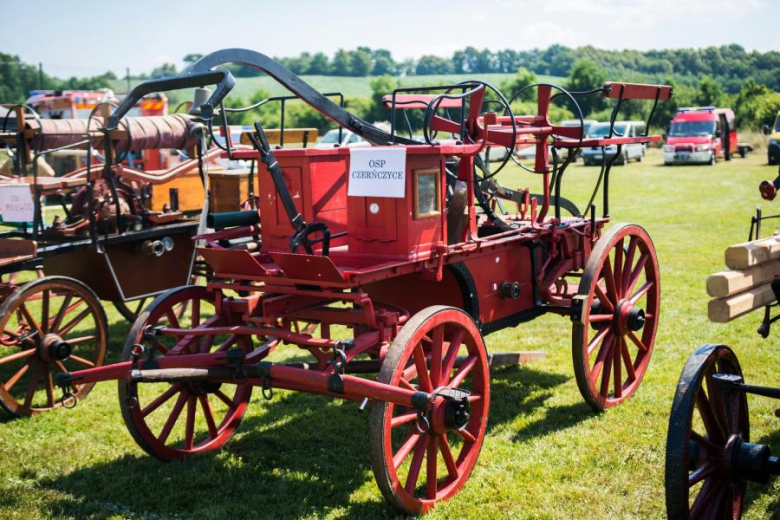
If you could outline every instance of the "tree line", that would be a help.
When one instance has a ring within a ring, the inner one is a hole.
[[[650,124],[654,131],[663,132],[680,107],[711,106],[731,107],[735,110],[738,128],[758,130],[765,125],[772,125],[780,107],[780,94],[759,83],[754,78],[748,78],[735,93],[728,93],[719,81],[710,76],[705,76],[695,85],[684,84],[671,76],[658,81],[674,87],[674,95],[670,101],[659,103]],[[370,79],[372,94],[369,98],[346,97],[346,108],[359,117],[371,122],[389,121],[390,111],[383,105],[382,98],[401,85],[398,77],[384,75]],[[565,96],[557,96],[550,109],[550,119],[555,122],[577,119],[580,110],[584,118],[609,122],[614,103],[597,94],[577,98],[578,109]],[[539,82],[538,76],[528,69],[520,68],[516,73],[495,85],[507,98],[515,97],[511,107],[516,115],[536,113],[536,89],[524,89]],[[610,79],[605,69],[590,59],[578,59],[573,65],[568,76],[562,83],[562,87],[575,92],[587,91],[600,86]],[[303,103],[289,103],[285,113],[286,126],[291,127],[317,127],[321,133],[333,126],[331,122]],[[257,120],[270,129],[280,124],[280,108],[278,104],[267,104],[258,109],[231,115],[228,123],[250,125]],[[647,120],[653,102],[630,100],[623,102],[618,116],[620,120]],[[227,103],[231,108],[249,106],[272,96],[269,92],[260,88],[248,99],[229,97]],[[405,132],[407,118],[414,134],[422,131],[422,111],[408,111],[405,117],[399,115],[396,122]],[[501,106],[493,102],[491,109],[501,112]],[[498,100],[494,94],[488,90],[487,99]]]
[[[758,128],[771,123],[780,106],[780,52],[747,51],[737,44],[700,49],[673,49],[642,52],[627,50],[616,51],[599,49],[589,46],[574,49],[559,45],[552,45],[546,49],[490,51],[467,47],[446,58],[426,54],[416,60],[396,61],[389,50],[360,47],[354,50],[339,50],[331,57],[321,53],[301,53],[298,57],[276,58],[298,75],[376,76],[371,82],[374,93],[371,98],[352,98],[347,102],[353,112],[371,121],[387,119],[387,112],[381,105],[381,95],[388,93],[399,84],[397,77],[421,75],[470,74],[499,73],[514,74],[497,86],[508,96],[525,86],[536,82],[539,75],[564,76],[563,86],[572,90],[585,90],[601,85],[606,79],[671,84],[676,88],[672,102],[660,104],[652,124],[663,128],[680,107],[695,105],[732,106],[737,114],[737,124],[743,127]],[[0,53],[0,102],[23,102],[32,89],[93,89],[109,87],[116,76],[110,72],[93,77],[60,79],[51,76],[37,67],[24,63],[16,56]],[[607,120],[610,112],[606,101],[597,96],[579,99],[584,117]],[[307,126],[323,127],[328,123],[312,115],[304,115],[306,108],[293,109],[289,124],[314,123]],[[648,112],[646,104],[632,101],[624,104],[622,118],[640,118]],[[173,75],[179,72],[174,64],[166,63],[135,79],[155,78]],[[533,93],[528,91],[516,102],[516,113],[533,112]],[[238,77],[258,76],[258,70],[241,65],[229,65],[230,70]],[[561,101],[555,112],[562,117],[576,115],[576,108]],[[231,99],[235,107],[267,97],[261,89],[248,100]],[[191,64],[203,55],[192,52],[183,58],[184,64]],[[237,118],[269,114],[272,108],[266,107]]]
[[[323,53],[302,53],[298,56],[277,58],[283,64],[298,75],[367,76],[389,75],[394,76],[500,73],[514,73],[522,67],[536,74],[567,77],[578,60],[587,59],[600,66],[610,77],[623,79],[648,78],[662,78],[672,75],[683,84],[696,85],[703,76],[715,77],[728,93],[736,93],[745,79],[751,78],[773,90],[780,91],[780,51],[748,51],[737,43],[718,47],[713,46],[701,49],[669,49],[644,51],[628,50],[606,50],[588,46],[573,48],[560,45],[552,45],[545,49],[517,50],[508,49],[496,51],[469,46],[446,57],[425,54],[420,59],[396,61],[389,50],[360,47],[354,50],[339,49],[331,58]],[[253,68],[237,66],[234,71],[240,76],[251,76],[259,74]],[[184,61],[194,61],[200,54],[189,54]]]
[[[102,88],[108,88],[112,81],[117,79],[116,75],[109,71],[101,75],[80,78],[74,77],[63,79],[53,77],[37,66],[24,63],[18,56],[8,54],[0,52],[0,103],[23,103],[28,97],[31,90],[43,89],[60,90],[90,90]]]

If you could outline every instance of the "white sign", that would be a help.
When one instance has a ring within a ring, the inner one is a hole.
[[[32,195],[28,184],[16,184],[12,185],[0,186],[0,214],[4,222],[32,222],[34,218],[35,209]]]
[[[389,147],[387,148],[366,148],[350,150],[350,165],[348,189],[348,196],[360,196],[401,198],[405,197],[406,147]]]

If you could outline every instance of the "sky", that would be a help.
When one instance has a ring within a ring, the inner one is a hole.
[[[121,78],[128,67],[133,75],[170,61],[180,67],[184,56],[190,52],[206,53],[223,48],[244,47],[272,56],[293,56],[305,51],[332,54],[340,48],[353,49],[359,46],[389,49],[397,61],[429,54],[449,57],[453,51],[470,46],[494,50],[544,48],[555,43],[572,47],[588,45],[609,49],[652,49],[709,46],[736,43],[750,50],[780,50],[780,0],[489,0],[407,1],[335,0],[317,2],[309,0],[268,1],[264,0],[135,0],[125,1],[1,0],[4,23],[0,36],[0,52],[18,55],[27,63],[41,63],[46,72],[56,77],[97,75],[111,69]]]

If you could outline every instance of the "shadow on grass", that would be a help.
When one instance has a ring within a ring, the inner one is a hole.
[[[280,392],[272,403],[253,401],[252,406],[263,411],[245,418],[236,436],[222,450],[194,457],[184,462],[164,463],[145,455],[128,455],[104,463],[78,469],[71,474],[40,482],[40,486],[57,490],[91,503],[116,504],[127,513],[142,516],[216,518],[295,518],[308,515],[323,516],[329,509],[347,506],[353,493],[372,478],[368,453],[368,428],[366,417],[355,412],[350,403],[340,403],[312,395]],[[362,516],[383,517],[393,513],[377,492],[370,503],[360,505]]]
[[[145,455],[126,455],[110,461],[78,469],[69,474],[39,481],[39,487],[65,493],[76,500],[50,504],[53,515],[69,511],[78,504],[108,508],[129,516],[200,518],[290,518],[331,515],[352,518],[392,518],[397,514],[384,501],[378,489],[374,487],[370,463],[367,415],[356,412],[356,405],[307,394],[279,392],[272,403],[253,401],[254,413],[244,420],[235,437],[220,451],[194,457],[185,462],[163,463]],[[560,375],[541,372],[529,367],[496,370],[492,377],[492,407],[489,423],[493,426],[533,412],[552,395],[552,389],[571,379]],[[563,413],[547,414],[552,424],[545,428],[545,418],[517,434],[522,440],[573,424],[572,419],[580,420],[588,417],[577,410],[563,419]],[[367,497],[353,495],[369,481],[373,490]]]
[[[19,418],[11,414],[4,409],[0,408],[0,424],[5,424],[19,419]]]
[[[539,371],[527,366],[493,371],[491,381],[491,413],[489,421],[489,429],[505,422],[513,420],[517,417],[530,414],[535,410],[544,406],[546,401],[553,396],[553,391],[556,387],[572,382],[572,377]],[[525,426],[515,434],[514,440],[520,442],[571,427],[597,413],[583,401],[572,405],[548,407],[544,417]]]

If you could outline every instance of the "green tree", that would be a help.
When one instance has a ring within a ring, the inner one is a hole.
[[[373,64],[370,52],[364,48],[360,48],[357,50],[352,52],[350,58],[350,72],[352,76],[363,77],[368,76],[373,68]]]
[[[371,122],[384,121],[389,119],[389,110],[384,108],[382,100],[383,96],[391,94],[393,90],[400,86],[398,80],[390,76],[387,75],[374,78],[370,83],[372,92],[371,101],[371,110],[366,114],[366,118]]]
[[[501,89],[508,98],[512,96],[523,88],[533,84],[537,83],[537,75],[523,67],[520,67],[515,75],[512,79],[508,80],[501,85]],[[522,101],[530,101],[534,99],[535,95],[535,89],[527,89],[516,98]]]
[[[200,53],[190,53],[186,55],[185,55],[183,59],[183,62],[189,65],[197,61],[203,57],[204,55]]]
[[[720,84],[714,79],[708,75],[702,78],[699,83],[698,91],[693,102],[700,106],[716,106],[720,105],[723,98],[723,90]]]
[[[416,66],[415,71],[417,75],[449,74],[454,73],[454,67],[452,61],[437,56],[427,55],[420,58]]]
[[[295,102],[290,104],[286,107],[285,116],[285,129],[296,128],[316,128],[321,136],[334,124],[330,120],[304,103],[300,102]]]
[[[330,62],[328,57],[322,52],[318,52],[312,56],[311,60],[309,63],[309,67],[306,73],[312,75],[328,75],[331,71]]]
[[[338,76],[351,76],[351,57],[349,52],[342,49],[339,49],[334,56],[331,69],[333,75]]]
[[[150,75],[153,78],[157,78],[173,76],[177,74],[177,69],[175,65],[171,63],[165,63],[153,69]]]
[[[588,59],[580,59],[575,62],[571,70],[566,86],[567,90],[575,92],[591,90],[602,86],[606,79],[606,74],[604,70],[594,62]],[[583,116],[587,116],[592,113],[606,107],[606,103],[603,97],[599,95],[580,96],[577,100],[583,113]]]
[[[386,49],[375,49],[371,51],[371,55],[373,62],[373,68],[371,74],[377,76],[389,74],[390,75],[394,75],[398,73],[398,67],[394,60],[390,51]]]
[[[371,70],[372,75],[378,76],[383,75],[392,75],[397,72],[396,65],[391,57],[380,55],[374,58],[374,62],[372,72]]]
[[[766,124],[771,125],[780,107],[778,102],[780,99],[780,94],[774,93],[765,86],[757,83],[754,79],[750,78],[743,83],[742,87],[733,100],[733,107],[735,111],[737,123],[738,127],[745,128],[760,129]]]
[[[363,97],[345,97],[345,108],[357,117],[366,120],[370,120],[373,106],[371,99]]]

